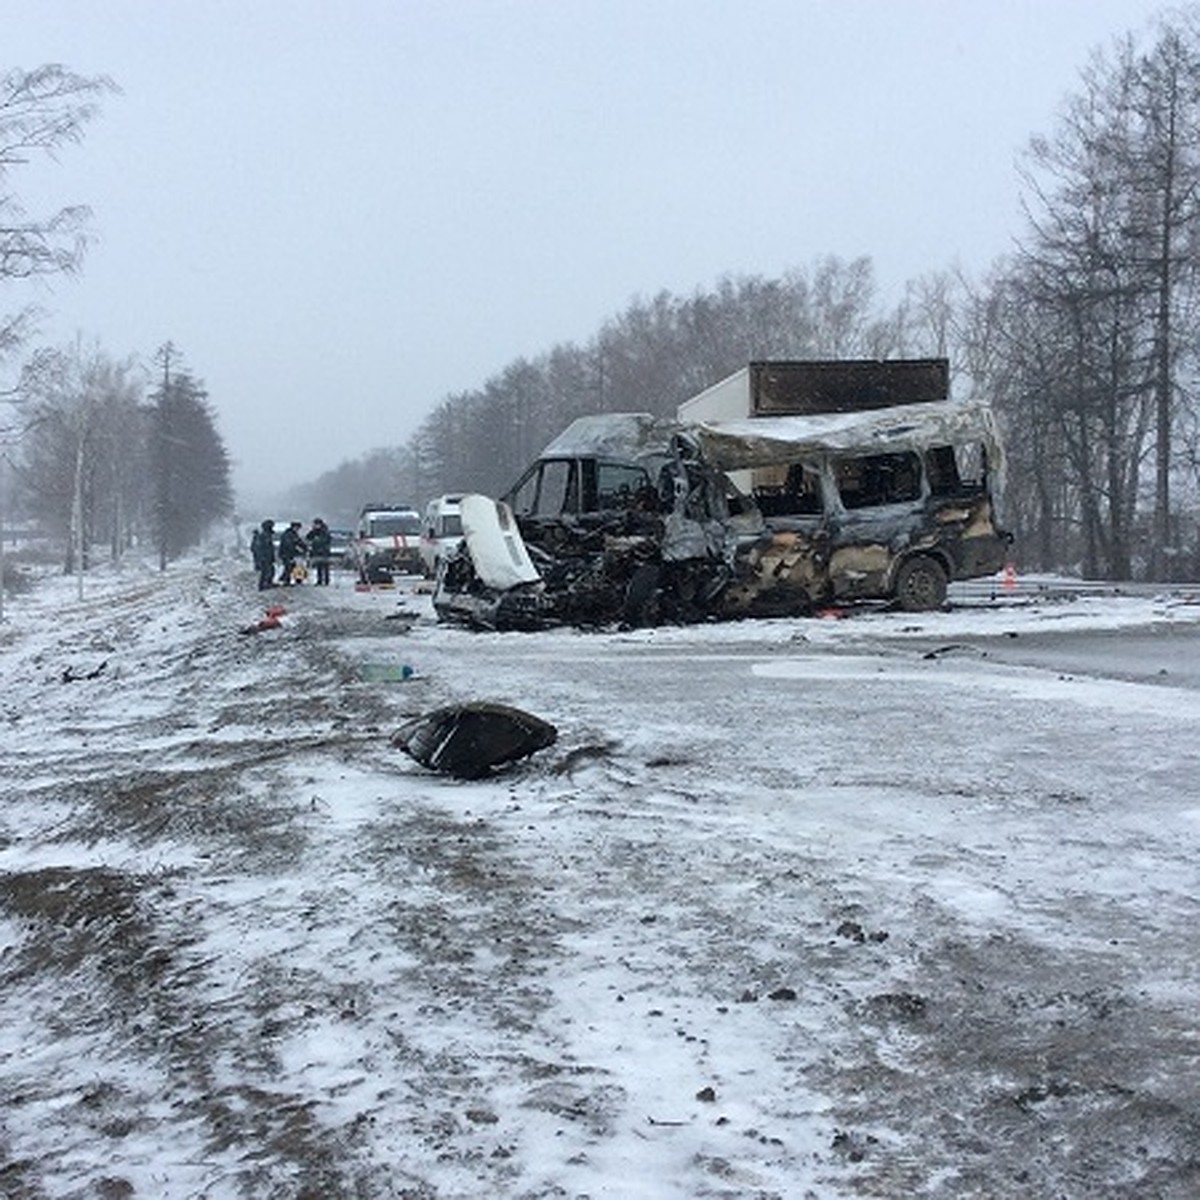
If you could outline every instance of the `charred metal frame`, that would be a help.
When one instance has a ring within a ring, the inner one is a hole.
[[[552,442],[505,498],[540,578],[502,591],[486,587],[472,569],[469,545],[448,565],[433,599],[440,617],[490,628],[538,628],[554,625],[650,624],[758,616],[804,615],[823,605],[867,599],[886,599],[910,610],[941,607],[949,580],[995,573],[1004,565],[1011,537],[999,527],[993,500],[1003,477],[1003,448],[987,405],[923,400],[881,409],[858,403],[854,410],[705,422],[665,422],[644,414],[607,414],[579,419]],[[607,467],[622,469],[632,482],[626,491],[600,497],[596,481]],[[960,479],[955,456],[964,445],[977,449],[981,478]],[[551,471],[570,481],[554,504],[546,505],[542,488]],[[846,480],[854,471],[875,490],[857,501],[849,500]]]

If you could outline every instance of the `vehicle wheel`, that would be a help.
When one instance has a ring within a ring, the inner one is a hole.
[[[925,555],[919,555],[905,561],[898,570],[895,580],[894,595],[897,603],[902,610],[912,612],[938,610],[945,602],[947,591],[947,579],[946,572],[937,560]]]

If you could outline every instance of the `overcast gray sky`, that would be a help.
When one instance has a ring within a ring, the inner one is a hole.
[[[1162,5],[1139,0],[312,0],[0,0],[4,69],[59,62],[83,74],[109,74],[121,88],[81,144],[9,181],[35,213],[56,204],[90,204],[96,237],[82,274],[32,298],[50,311],[42,342],[83,341],[147,361],[170,338],[206,384],[244,496],[303,481],[377,446],[402,443],[447,394],[475,388],[518,356],[535,356],[563,341],[585,342],[635,297],[710,287],[725,273],[774,276],[826,254],[873,257],[883,289],[955,263],[979,271],[1008,248],[1019,227],[1015,160],[1031,133],[1048,130],[1092,49],[1145,24]],[[28,297],[7,286],[0,301],[7,311]]]

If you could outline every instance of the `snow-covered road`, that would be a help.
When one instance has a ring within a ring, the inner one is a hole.
[[[169,571],[89,579],[82,603],[65,579],[13,600],[0,639],[5,683],[0,848],[0,1191],[14,1197],[464,1197],[1189,1196],[1200,1190],[1197,852],[1200,848],[1200,607],[1169,595],[977,602],[919,618],[874,610],[842,620],[772,621],[628,632],[479,635],[436,625],[422,594],[307,588],[285,594],[281,628],[246,634],[264,610],[245,565],[218,558]],[[469,784],[425,771],[388,744],[404,719],[464,698],[513,703],[557,724],[558,744],[510,772]]]

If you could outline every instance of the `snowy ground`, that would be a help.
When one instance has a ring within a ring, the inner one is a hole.
[[[1200,900],[1200,605],[1177,596],[980,599],[920,618],[873,610],[842,620],[776,621],[632,632],[477,635],[435,624],[424,595],[336,587],[277,593],[288,610],[279,629],[245,634],[264,612],[247,564],[219,559],[171,570],[89,578],[81,603],[73,581],[51,578],[32,595],[8,599],[0,638],[3,789],[0,805],[0,1192],[6,1197],[400,1197],[417,1198],[1190,1197],[1200,1194]],[[518,769],[472,784],[426,772],[388,744],[405,718],[465,698],[513,703],[557,724],[560,741]]]

